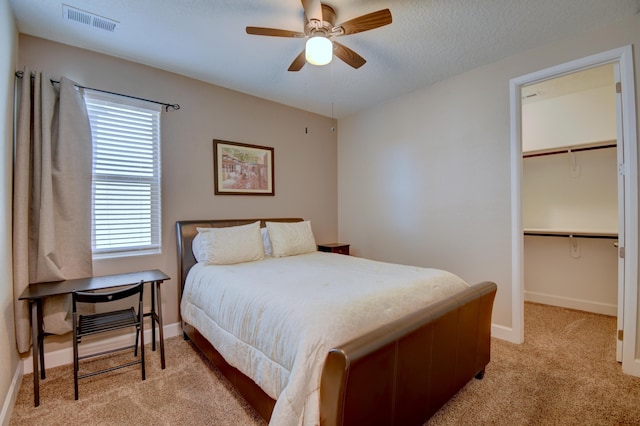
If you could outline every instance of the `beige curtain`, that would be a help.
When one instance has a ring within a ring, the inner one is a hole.
[[[92,275],[91,234],[91,193],[92,149],[91,132],[82,93],[71,80],[63,77],[59,84],[53,84],[45,73],[34,73],[25,68],[18,90],[18,118],[16,132],[14,169],[13,234],[14,297],[16,337],[19,353],[30,349],[30,319],[28,302],[17,300],[29,283],[87,277]],[[63,334],[71,330],[69,310],[70,297],[48,298],[44,302],[44,328],[47,333]]]

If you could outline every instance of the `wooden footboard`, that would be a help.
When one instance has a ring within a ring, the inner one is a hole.
[[[421,425],[474,377],[481,378],[490,359],[491,314],[497,287],[494,283],[484,282],[433,304],[419,311],[331,350],[326,358],[321,381],[321,424],[329,426],[338,425]],[[203,336],[189,324],[183,323],[183,330],[198,348],[220,371],[267,422],[276,402],[267,395],[249,378],[228,364]]]
[[[495,283],[485,282],[473,286],[462,292],[440,301],[384,327],[380,328],[331,350],[328,355],[323,369],[321,385],[321,425],[421,425],[475,376],[481,378],[490,358],[491,314],[497,287]]]

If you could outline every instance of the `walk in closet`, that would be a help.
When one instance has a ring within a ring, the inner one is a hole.
[[[529,86],[523,92],[522,113],[523,145],[523,181],[524,274],[525,300],[610,315],[617,316],[618,268],[617,236],[618,230],[618,174],[615,83],[613,65],[607,65]]]

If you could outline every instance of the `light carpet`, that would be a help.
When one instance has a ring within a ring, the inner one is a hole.
[[[492,340],[491,360],[483,380],[474,379],[427,422],[427,426],[446,425],[640,425],[640,378],[623,375],[615,357],[616,320],[612,317],[528,303],[525,307],[525,344],[516,345],[496,339]],[[226,380],[181,337],[166,340],[167,369],[161,371],[159,353],[147,350],[147,380],[141,381],[139,368],[134,367],[80,381],[80,401],[74,401],[72,366],[64,366],[47,370],[47,379],[41,383],[41,406],[33,408],[32,375],[25,375],[9,425],[223,425],[266,425],[259,417],[230,386]]]

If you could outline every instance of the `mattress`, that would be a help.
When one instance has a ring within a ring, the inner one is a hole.
[[[263,260],[232,265],[216,265],[196,264],[188,274],[181,302],[182,319],[200,331],[230,364],[255,381],[276,402],[270,425],[313,425],[319,423],[319,386],[324,359],[331,348],[404,316],[431,303],[461,291],[468,286],[462,279],[446,271],[380,262],[332,253],[316,252],[280,258],[267,257]]]

